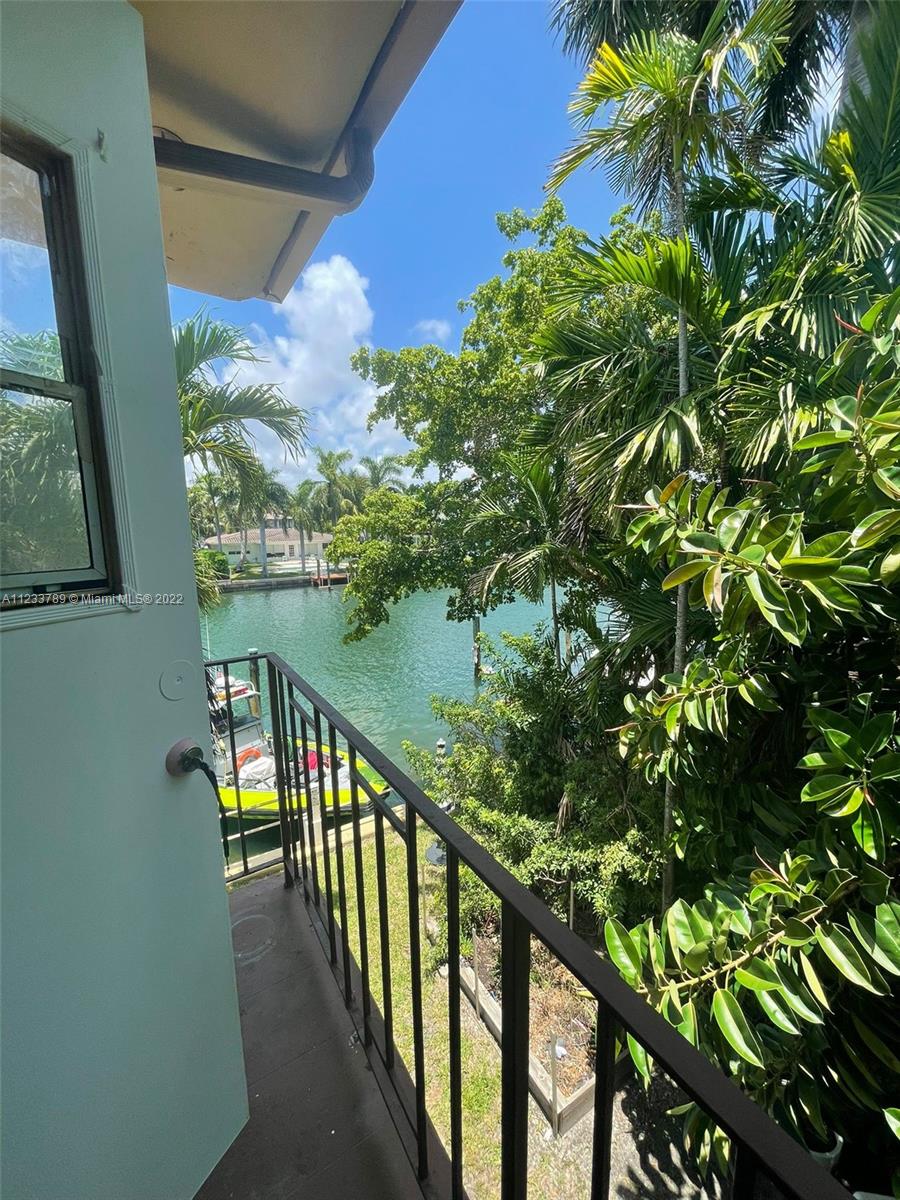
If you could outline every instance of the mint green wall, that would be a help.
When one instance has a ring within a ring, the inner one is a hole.
[[[215,801],[202,776],[175,782],[163,772],[164,754],[177,738],[193,735],[209,746],[199,633],[194,595],[141,24],[135,9],[113,0],[96,3],[9,2],[2,5],[0,88],[5,119],[28,120],[78,157],[97,337],[107,402],[120,527],[133,584],[144,592],[184,593],[184,605],[14,624],[0,635],[0,837],[2,844],[2,1195],[17,1200],[188,1200],[246,1120],[246,1097]],[[160,673],[175,660],[187,660],[195,670],[182,699],[166,700],[159,689]],[[98,128],[106,134],[103,158],[97,148]]]

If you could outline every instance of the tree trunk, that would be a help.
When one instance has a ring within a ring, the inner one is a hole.
[[[480,629],[480,616],[477,615],[472,617],[473,668],[475,680],[480,679],[482,670],[481,661],[481,649],[479,641]]]
[[[213,512],[218,551],[223,552],[222,531],[217,502],[210,472],[206,468],[204,463],[207,488]]]
[[[684,671],[686,651],[688,604],[688,583],[682,583],[677,587],[676,604],[676,620],[673,665],[673,672],[678,674]],[[678,237],[684,237],[686,233],[683,166],[680,146],[676,143],[673,147],[673,197],[675,218]],[[683,308],[679,306],[678,319],[678,398],[684,397],[689,391],[687,317]],[[667,847],[672,835],[674,822],[675,783],[667,778],[665,789],[663,823],[663,838]],[[662,879],[662,909],[667,909],[672,899],[674,880],[674,855],[669,851]],[[682,453],[681,470],[688,468],[687,455]]]
[[[551,606],[554,650],[557,666],[561,666],[560,637],[556,587],[555,580],[551,577],[550,584]]]
[[[305,578],[306,570],[305,535],[302,526],[299,531],[300,543],[301,567],[301,575]]]
[[[268,577],[266,531],[265,516],[260,520],[260,557],[261,573],[262,577]]]

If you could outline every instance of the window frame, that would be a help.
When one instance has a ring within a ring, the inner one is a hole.
[[[74,593],[79,597],[111,593],[119,577],[119,560],[107,462],[96,354],[94,348],[73,162],[70,156],[50,144],[0,125],[0,152],[36,173],[40,190],[63,379],[57,380],[0,366],[0,389],[55,399],[70,404],[80,479],[90,566],[17,572],[0,576],[3,611],[33,602],[33,597],[58,592]]]

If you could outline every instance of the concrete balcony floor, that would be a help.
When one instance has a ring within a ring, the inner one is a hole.
[[[300,896],[283,888],[281,873],[240,886],[229,896],[250,1111],[250,1120],[197,1194],[196,1200],[371,1200],[423,1200],[417,1179]]]

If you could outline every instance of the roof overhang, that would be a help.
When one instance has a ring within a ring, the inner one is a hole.
[[[131,0],[143,16],[167,269],[170,283],[231,299],[284,299],[334,216],[352,210],[362,201],[374,177],[374,148],[456,11],[460,0],[336,0]]]

